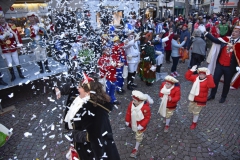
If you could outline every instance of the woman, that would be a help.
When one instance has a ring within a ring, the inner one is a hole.
[[[171,46],[171,42],[173,38],[174,34],[170,34],[173,33],[173,28],[169,28],[169,32],[168,32],[164,35],[167,37],[168,35],[169,39],[169,40],[165,42],[166,46],[165,44],[165,51],[166,53],[165,58],[167,63],[171,63],[170,58],[172,50]]]
[[[179,35],[174,35],[172,40],[171,43],[172,52],[171,55],[173,63],[172,66],[171,70],[171,74],[169,74],[173,77],[179,76],[178,72],[176,71],[178,63],[180,57],[179,52],[179,48],[183,47],[183,46],[186,42],[187,41],[187,37],[185,37],[183,42],[180,45],[179,43],[179,39],[180,39]]]
[[[197,65],[199,67],[204,59],[205,59],[206,55],[206,51],[205,50],[206,46],[206,42],[201,37],[201,30],[197,29],[194,32],[194,37],[192,38],[188,47],[188,51],[191,46],[192,50],[192,54],[191,58],[190,67],[195,66],[193,65]]]
[[[81,160],[83,159],[86,160],[95,158],[95,160],[106,159],[112,160],[112,159],[116,160],[120,160],[120,158],[115,144],[113,139],[113,135],[109,119],[109,113],[112,109],[113,106],[110,102],[110,97],[103,91],[102,84],[98,82],[98,81],[84,75],[84,81],[79,84],[78,89],[79,95],[74,101],[70,107],[64,121],[68,123],[69,129],[73,129],[73,138],[74,146],[77,151],[79,155]],[[80,133],[85,133],[86,136],[80,142],[78,135],[83,135]],[[90,142],[90,148],[87,146]],[[85,130],[87,132],[81,132]],[[87,141],[89,143],[84,143]]]

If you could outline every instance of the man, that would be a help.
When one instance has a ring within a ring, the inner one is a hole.
[[[210,100],[214,99],[217,91],[218,85],[222,75],[224,76],[224,83],[220,101],[218,102],[220,103],[224,103],[226,99],[228,92],[229,92],[231,80],[236,71],[236,67],[240,65],[240,40],[239,42],[240,36],[240,27],[239,25],[240,24],[236,25],[232,33],[231,37],[216,38],[207,32],[205,34],[206,37],[213,42],[221,45],[221,47],[216,64],[215,72],[214,73],[214,82],[216,86],[216,87],[211,90],[211,94],[209,95],[208,100]]]
[[[27,18],[30,22],[30,30],[29,35],[32,40],[31,48],[33,49],[36,57],[37,64],[39,65],[40,69],[39,73],[44,73],[44,71],[42,62],[43,60],[46,72],[51,72],[51,71],[48,66],[48,62],[46,48],[46,39],[48,38],[47,35],[46,31],[43,27],[42,28],[38,22],[37,24],[38,19],[38,15],[37,14],[33,12],[29,12],[26,16],[27,16]]]
[[[1,7],[0,8],[0,44],[2,51],[4,57],[6,58],[7,64],[9,68],[8,68],[11,74],[11,81],[13,81],[17,78],[15,76],[13,67],[12,62],[13,61],[15,62],[19,75],[19,77],[23,79],[25,78],[22,73],[17,50],[19,48],[22,46],[22,41],[19,33],[17,30],[16,26],[13,24],[8,23],[5,21],[5,17]]]
[[[127,87],[127,89],[132,90],[133,90],[133,87],[137,87],[137,84],[134,83],[135,76],[139,61],[140,61],[140,53],[137,40],[138,41],[140,37],[138,33],[136,37],[134,37],[134,31],[130,31],[127,33],[128,37],[127,40],[124,41],[124,46],[122,47],[126,50],[125,51],[127,57],[128,69]]]
[[[228,25],[226,23],[226,19],[223,19],[221,24],[219,25],[220,35],[222,37],[226,36],[226,35],[228,32]]]

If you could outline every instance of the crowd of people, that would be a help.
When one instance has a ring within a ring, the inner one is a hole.
[[[185,18],[181,15],[176,18],[148,19],[143,22],[141,18],[132,15],[120,25],[111,24],[112,20],[109,15],[107,21],[103,16],[100,26],[94,29],[89,22],[88,13],[83,13],[82,19],[78,20],[73,19],[74,13],[69,11],[56,13],[55,24],[47,27],[40,24],[38,15],[32,11],[26,15],[30,23],[29,28],[24,31],[32,40],[29,45],[36,57],[36,61],[40,69],[38,73],[51,72],[48,62],[47,48],[53,57],[63,64],[68,65],[68,74],[63,77],[54,77],[53,84],[53,89],[58,99],[63,95],[68,95],[67,105],[64,118],[66,130],[70,130],[69,136],[74,145],[67,157],[75,156],[81,159],[120,159],[116,146],[113,139],[112,131],[108,115],[114,106],[120,104],[114,93],[122,95],[126,93],[124,89],[124,79],[127,79],[126,87],[132,94],[132,100],[128,106],[125,119],[126,123],[136,134],[136,145],[129,156],[136,157],[145,131],[150,120],[151,115],[150,106],[153,102],[150,96],[137,90],[138,85],[134,81],[137,75],[147,86],[151,86],[160,79],[161,68],[165,61],[173,66],[168,69],[169,75],[165,77],[160,87],[159,96],[161,102],[158,113],[165,118],[165,125],[164,132],[168,132],[171,118],[181,97],[178,68],[178,62],[185,63],[185,59],[189,59],[186,68],[185,78],[193,83],[189,96],[189,112],[193,114],[193,119],[190,129],[196,129],[199,114],[208,101],[215,98],[219,82],[223,75],[224,85],[219,103],[224,103],[231,87],[237,89],[240,85],[240,24],[237,16],[229,22],[227,17],[215,15],[207,20],[200,16]],[[5,22],[4,12],[0,11],[0,41],[2,52],[8,63],[9,70],[12,76],[11,81],[15,80],[12,64],[12,59],[17,66],[19,77],[24,78],[19,64],[17,50],[22,47],[22,42],[15,25]],[[208,63],[208,67],[201,66],[205,59]],[[7,85],[0,77],[0,85]],[[211,93],[208,97],[208,89],[211,89]]]

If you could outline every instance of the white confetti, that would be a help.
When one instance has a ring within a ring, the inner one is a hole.
[[[27,137],[32,136],[32,133],[26,132],[25,131],[24,136]]]
[[[14,95],[14,93],[10,93],[12,94],[8,95],[9,98],[12,98]]]
[[[42,148],[43,151],[46,147],[46,146],[45,144]]]
[[[106,131],[101,135],[104,136],[109,132]]]

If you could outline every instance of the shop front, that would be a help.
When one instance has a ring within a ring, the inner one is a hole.
[[[175,2],[174,9],[174,16],[179,16],[179,14],[184,15],[185,9],[184,10],[185,6],[185,3],[179,2]]]

